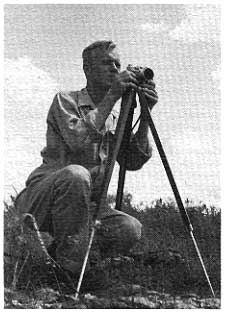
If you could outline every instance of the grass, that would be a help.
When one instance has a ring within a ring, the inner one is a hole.
[[[168,255],[171,250],[179,253],[185,262],[186,268],[180,264],[181,273],[177,267],[170,271],[166,263],[162,264],[160,269],[162,277],[157,280],[156,289],[164,289],[175,292],[183,289],[184,291],[190,288],[198,294],[203,296],[208,293],[208,287],[199,262],[192,242],[181,218],[180,213],[174,202],[163,202],[159,199],[150,206],[147,205],[144,209],[140,211],[138,204],[135,208],[132,204],[132,197],[129,193],[125,197],[123,205],[123,211],[136,217],[143,225],[144,232],[141,241],[135,250],[146,254],[150,251],[152,253],[164,253],[164,257],[168,257]],[[196,206],[190,206],[186,208],[191,222],[194,229],[194,234],[213,286],[218,294],[220,293],[220,255],[221,211],[213,207],[208,207],[203,204]],[[109,200],[110,204],[114,202],[113,195]]]
[[[137,218],[143,225],[143,232],[142,239],[132,251],[133,263],[117,266],[112,266],[106,273],[114,285],[140,285],[144,290],[168,293],[174,296],[194,293],[203,298],[210,297],[210,292],[191,240],[183,224],[179,211],[173,202],[165,202],[158,200],[141,210],[139,205],[133,206],[131,194],[125,194],[123,201],[123,211]],[[64,284],[60,284],[55,272],[54,264],[43,258],[42,249],[39,244],[39,252],[30,249],[30,237],[26,236],[14,206],[12,197],[12,204],[5,204],[4,231],[5,238],[4,275],[6,288],[15,291],[20,287],[23,291],[34,299],[34,294],[39,290],[52,283],[61,296],[65,293]],[[196,206],[188,204],[187,211],[194,229],[194,233],[210,279],[217,297],[220,297],[220,238],[221,214],[220,210],[203,204]],[[108,196],[108,204],[112,206],[115,202],[114,196]],[[25,274],[26,279],[20,278]]]

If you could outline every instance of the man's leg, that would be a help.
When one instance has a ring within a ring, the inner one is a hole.
[[[140,222],[135,218],[121,211],[118,211],[114,209],[108,208],[100,218],[101,218],[102,227],[97,231],[97,244],[99,245],[101,253],[103,257],[114,256],[118,254],[127,254],[130,249],[140,240],[141,236],[141,232],[142,226]]]
[[[91,192],[91,177],[89,171],[78,165],[70,165],[49,175],[38,183],[28,188],[25,192],[22,201],[19,206],[21,212],[28,212],[34,215],[41,231],[50,232],[56,241],[56,258],[57,262],[67,269],[75,273],[80,270],[85,252],[87,247],[90,215],[89,209]],[[139,221],[133,217],[115,209],[107,208],[100,217],[103,225],[97,233],[97,245],[99,245],[103,256],[111,256],[120,253],[124,254],[141,238],[141,225]]]
[[[41,231],[47,231],[54,236],[56,244],[56,261],[63,267],[75,273],[80,269],[88,240],[89,222],[89,207],[91,191],[91,177],[89,171],[83,167],[78,165],[70,165],[49,175],[33,186],[29,187],[25,192],[23,199],[19,204],[19,208],[21,212],[29,212],[35,217]]]

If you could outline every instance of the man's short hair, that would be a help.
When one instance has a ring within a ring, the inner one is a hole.
[[[99,40],[91,44],[84,49],[82,53],[83,62],[83,66],[88,65],[90,65],[93,61],[95,57],[94,52],[99,49],[99,50],[108,52],[110,50],[116,47],[116,44],[112,41],[103,40]]]

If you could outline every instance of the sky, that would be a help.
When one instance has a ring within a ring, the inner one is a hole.
[[[4,10],[5,43],[4,50],[5,73],[4,78],[4,123],[5,127],[4,144],[5,163],[4,170],[5,199],[15,192],[14,187],[18,192],[24,187],[26,179],[30,172],[41,164],[40,150],[45,146],[46,121],[47,113],[55,93],[61,90],[78,90],[85,87],[86,81],[82,69],[82,50],[88,45],[96,40],[109,39],[117,43],[121,58],[123,70],[129,64],[148,66],[154,70],[156,87],[159,95],[159,101],[152,111],[152,117],[161,140],[181,196],[184,200],[189,199],[196,203],[200,202],[220,207],[220,175],[221,165],[220,118],[221,114],[220,83],[220,6],[215,4],[39,4],[6,4]],[[125,187],[125,191],[131,193],[135,202],[150,203],[157,199],[173,199],[173,194],[155,145],[152,138],[153,154],[152,159],[137,172],[127,172]],[[116,166],[108,192],[115,194],[118,180],[118,166]]]

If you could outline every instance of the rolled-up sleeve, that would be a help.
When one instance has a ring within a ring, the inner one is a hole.
[[[48,124],[58,133],[70,149],[75,151],[77,148],[81,148],[86,144],[94,143],[99,141],[102,137],[101,131],[97,128],[93,121],[95,118],[94,114],[96,113],[92,110],[87,114],[85,116],[81,116],[76,102],[74,98],[67,94],[62,93],[58,93],[54,98],[53,102],[50,108],[47,120]]]

